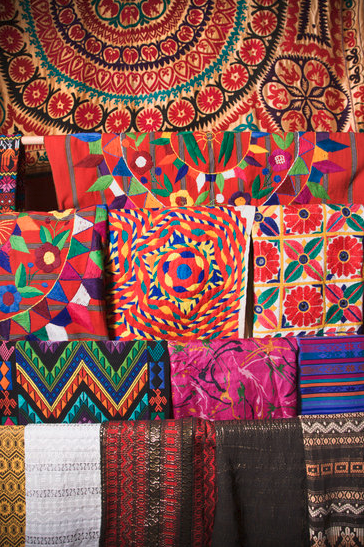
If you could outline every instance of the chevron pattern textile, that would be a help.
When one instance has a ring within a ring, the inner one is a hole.
[[[15,210],[16,206],[17,190],[17,182],[19,166],[20,135],[0,135],[0,213],[10,212]]]
[[[34,425],[30,424],[25,429],[24,436],[25,450],[26,494],[26,546],[35,545],[61,545],[65,547],[98,547],[101,523],[101,477],[100,454],[100,424],[51,424]]]
[[[45,136],[45,145],[51,165],[59,208],[82,207],[105,203],[111,208],[156,208],[206,205],[213,206],[250,204],[259,206],[264,204],[319,203],[360,203],[364,202],[364,159],[360,153],[364,145],[364,133],[304,132],[269,133],[254,131],[205,131],[181,132],[123,133],[91,133]]]
[[[364,434],[364,415],[360,413],[348,413],[344,414],[301,416],[304,443],[307,479],[307,494],[310,543],[312,547],[319,545],[326,547],[341,545],[360,546],[364,544],[364,467],[363,456]]]
[[[119,339],[145,339],[158,340],[204,338],[243,336],[245,329],[245,313],[249,239],[254,213],[254,207],[246,206],[233,208],[211,208],[205,207],[156,210],[110,210],[109,215],[110,237],[107,283],[108,317],[111,338]]]
[[[16,382],[15,359],[15,342],[6,342],[2,341],[0,344],[0,425],[18,425],[18,408]]]
[[[54,211],[47,213],[31,213],[3,214],[0,223],[0,339],[7,340],[25,339],[29,337],[43,340],[94,339],[108,339],[104,308],[103,256],[106,237],[106,211],[102,206],[88,208],[81,210]]]
[[[101,545],[107,547],[127,547],[134,545],[141,547],[161,547],[165,545],[187,547],[210,547],[216,499],[215,482],[215,431],[212,423],[187,418],[183,420],[176,420],[106,423],[101,425],[101,449],[103,497],[103,522],[101,540]]]
[[[163,342],[125,342],[119,341],[97,342],[90,341],[80,342],[27,342],[23,341],[16,344],[16,385],[19,423],[98,423],[108,420],[121,420],[162,419],[171,417],[169,360],[167,344]]]
[[[0,484],[1,500],[0,523],[0,543],[1,547],[24,547],[25,543],[26,510],[25,493],[25,477],[24,454],[24,427],[20,426],[9,426],[7,427],[0,427]]]

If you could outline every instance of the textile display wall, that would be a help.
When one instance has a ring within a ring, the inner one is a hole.
[[[77,3],[52,1],[42,3],[32,0],[16,1],[4,0],[0,17],[1,111],[0,128],[3,133],[18,131],[27,134],[64,134],[93,130],[107,133],[129,131],[229,130],[239,128],[250,131],[360,131],[364,125],[363,95],[364,89],[364,66],[361,36],[364,15],[360,1],[319,0],[289,1],[256,0],[249,2],[242,0],[182,0],[130,3],[83,0]],[[44,153],[30,153],[28,157],[29,168],[44,162]]]

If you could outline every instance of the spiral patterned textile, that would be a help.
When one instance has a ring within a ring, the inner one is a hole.
[[[2,0],[0,8],[0,86],[3,92],[0,101],[0,130],[8,134],[16,129],[27,134],[65,134],[80,131],[119,132],[130,131],[230,130],[240,126],[243,130],[286,131],[357,131],[363,128],[364,59],[360,37],[364,14],[359,0],[344,2],[337,0],[224,0],[77,0],[23,1]]]
[[[113,337],[126,339],[145,338],[149,339],[200,338],[212,338],[244,334],[248,242],[255,208],[247,206],[239,208],[182,208],[159,210],[138,210],[110,211],[109,217],[110,229],[110,254],[108,266],[109,280],[109,320]]]

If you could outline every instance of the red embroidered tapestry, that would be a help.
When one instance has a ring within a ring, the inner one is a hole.
[[[103,270],[104,248],[106,237],[106,209],[101,206],[61,212],[54,211],[47,213],[15,213],[2,215],[0,225],[0,338],[6,340],[33,338],[45,340],[91,339],[108,339],[104,307],[104,289]]]
[[[0,102],[0,130],[5,133],[19,131],[30,134],[64,134],[90,130],[104,132],[233,129],[275,131],[358,131],[364,127],[364,59],[361,33],[364,15],[360,0],[345,2],[338,0],[257,0],[253,2],[242,0],[145,0],[125,3],[118,0],[41,1],[27,0],[20,3],[3,0],[0,15],[0,87],[2,91]]]
[[[45,137],[45,145],[52,169],[59,209],[107,203],[111,208],[156,208],[201,205],[218,205],[316,203],[364,203],[364,157],[360,152],[364,147],[364,133],[289,132],[285,133],[196,131],[169,133],[165,132],[113,134],[87,133],[64,136],[60,135]]]

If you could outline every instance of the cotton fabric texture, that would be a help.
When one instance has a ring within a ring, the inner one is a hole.
[[[320,545],[327,547],[334,545],[362,545],[364,541],[364,502],[363,498],[364,476],[363,450],[364,436],[364,415],[360,413],[348,413],[328,416],[318,415],[301,417],[305,451],[309,520],[310,546]]]
[[[17,200],[18,178],[20,153],[20,135],[0,135],[0,213],[10,212],[16,210]]]
[[[106,237],[106,210],[102,207],[91,207],[80,210],[73,209],[61,212],[3,214],[0,223],[0,339],[7,340],[25,339],[29,337],[43,340],[102,339],[108,337],[104,306],[103,260]]]
[[[24,445],[24,427],[20,426],[9,426],[5,427],[0,427],[0,484],[1,500],[0,523],[0,545],[3,547],[23,547],[25,543],[26,510],[25,495]]]
[[[110,245],[107,266],[107,297],[110,338],[129,340],[140,339],[159,340],[205,338],[244,336],[249,240],[254,213],[254,207],[245,206],[233,208],[214,208],[204,207],[155,210],[109,210]]]
[[[197,341],[182,343],[171,342],[168,344],[170,356],[172,396],[174,418],[189,416],[215,420],[282,418],[297,416],[297,342],[294,338],[280,339],[261,339]]]
[[[101,486],[100,463],[100,424],[34,425],[26,426],[24,435],[25,445],[26,499],[26,547],[33,545],[56,544],[68,547],[72,547],[76,544],[82,547],[99,547],[101,520]]]
[[[208,547],[211,543],[216,497],[215,474],[215,429],[211,422],[188,418],[183,420],[150,421],[105,423],[101,425],[102,483],[103,491],[103,511],[101,545],[107,547],[128,547],[132,545],[139,547],[157,547],[165,545],[181,546]]]
[[[363,256],[364,210],[361,205],[300,205],[288,206],[264,206],[258,207],[253,228],[254,263],[254,294],[255,298],[253,336],[332,335],[339,333],[356,334],[362,332],[363,284]]]
[[[162,419],[171,417],[170,383],[169,362],[167,344],[162,342],[117,342],[113,341],[101,342],[90,341],[78,342],[24,342],[17,343],[15,351],[16,383],[15,389],[17,406],[17,417],[20,424],[35,423],[99,423],[108,420],[121,420]]]
[[[332,414],[346,412],[364,412],[364,336],[359,336],[334,337],[314,338],[299,338],[299,381],[301,414]]]
[[[14,425],[18,424],[18,407],[16,381],[15,356],[15,342],[7,342],[1,341],[0,346],[0,425]]]
[[[298,417],[289,420],[233,421],[215,422],[216,434],[216,479],[218,492],[212,546],[219,547],[223,545],[255,547],[287,547],[308,545],[308,526],[305,475],[305,463],[301,427]]]

